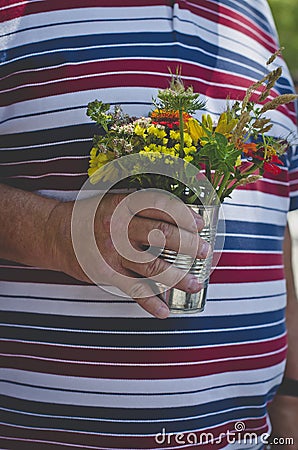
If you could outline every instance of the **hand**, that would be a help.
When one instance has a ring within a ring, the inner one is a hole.
[[[78,201],[74,207],[73,203],[59,203],[53,211],[47,224],[47,233],[51,242],[53,266],[78,279],[99,284],[109,284],[117,287],[134,299],[147,311],[158,318],[166,318],[169,313],[167,306],[156,294],[147,278],[189,292],[198,292],[201,287],[196,278],[178,269],[159,258],[154,257],[143,249],[151,245],[158,247],[164,247],[195,257],[206,258],[210,246],[199,237],[198,233],[203,227],[203,221],[200,216],[196,215],[181,202],[168,196],[142,191],[136,197],[114,194],[107,195],[99,202],[97,197]],[[70,231],[73,207],[75,212],[72,224],[73,229],[72,239]],[[171,216],[180,221],[178,228]],[[93,222],[94,224],[94,241],[93,238]],[[119,251],[115,249],[115,241]],[[73,249],[73,239],[75,244]]]
[[[298,446],[298,397],[294,397],[283,395],[276,395],[269,408],[269,412],[272,425],[272,434],[268,441],[272,443],[271,448],[275,450],[297,450]],[[293,440],[292,444],[289,439]]]

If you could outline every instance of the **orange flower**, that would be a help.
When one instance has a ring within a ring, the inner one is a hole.
[[[255,143],[245,143],[241,144],[240,148],[245,154],[250,155],[251,155],[257,152],[258,151],[257,144]]]
[[[168,126],[170,128],[177,127],[178,129],[179,125],[179,111],[170,111],[163,109],[155,109],[155,110],[151,112],[150,117],[151,115],[152,123],[155,124],[159,124],[164,126]],[[183,115],[183,120],[185,124],[191,117],[189,114],[184,112]]]

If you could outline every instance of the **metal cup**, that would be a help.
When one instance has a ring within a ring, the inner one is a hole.
[[[188,255],[180,254],[171,250],[163,249],[159,257],[172,264],[178,268],[196,276],[203,287],[198,293],[189,293],[173,288],[163,291],[162,298],[167,304],[171,312],[177,314],[196,313],[201,312],[205,309],[207,291],[213,260],[213,253],[217,228],[219,207],[218,205],[202,206],[204,205],[187,205],[203,217],[205,225],[199,235],[210,244],[211,249],[206,259],[194,259]]]

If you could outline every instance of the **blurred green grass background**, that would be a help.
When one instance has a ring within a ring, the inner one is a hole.
[[[272,11],[276,27],[279,35],[280,45],[284,47],[283,56],[288,65],[296,87],[296,91],[298,92],[298,0],[268,0],[268,2]],[[288,214],[288,218],[293,242],[293,263],[294,275],[296,283],[296,290],[298,295],[298,211],[295,211]]]
[[[280,39],[280,45],[285,48],[283,52],[283,56],[287,63],[291,72],[294,81],[298,84],[298,0],[267,0],[271,8]]]

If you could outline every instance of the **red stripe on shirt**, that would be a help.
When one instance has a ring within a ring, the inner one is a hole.
[[[147,449],[158,448],[158,439],[160,443],[160,448],[165,448],[175,446],[175,449],[183,437],[186,442],[198,445],[202,443],[198,448],[206,450],[218,450],[229,444],[226,437],[227,430],[230,430],[230,441],[232,437],[232,432],[236,433],[234,437],[238,440],[238,434],[235,429],[235,421],[231,421],[222,425],[216,427],[194,431],[185,432],[180,438],[177,443],[173,434],[165,437],[165,442],[161,445],[163,438],[163,434],[158,435],[140,436],[111,435],[96,433],[89,433],[61,430],[35,429],[34,419],[32,419],[32,425],[30,428],[5,425],[0,425],[0,442],[3,438],[3,445],[7,445],[7,441],[12,444],[11,449],[25,449],[20,442],[27,440],[32,443],[38,441],[38,447],[29,446],[31,450],[53,450],[52,444],[46,444],[54,439],[62,444],[74,445],[73,450],[78,444],[82,449],[86,449],[85,445],[95,446],[96,449],[102,449],[107,448],[112,449],[116,448],[137,449]],[[255,419],[244,419],[245,429],[241,434],[251,431],[256,432],[260,435],[268,431],[268,425],[265,418],[259,418]],[[161,433],[164,427],[166,431],[166,424],[161,420],[156,425],[156,433]],[[202,433],[212,433],[214,438],[214,442],[206,443],[206,436]],[[8,441],[3,437],[9,437]],[[164,432],[169,433],[169,431]]]
[[[191,4],[187,2],[186,10],[192,12],[196,15],[216,23],[223,25],[240,32],[250,37],[255,41],[260,43],[272,53],[274,53],[277,49],[275,40],[267,33],[247,18],[234,10],[224,6],[221,3],[220,7],[216,2],[207,0],[194,0]],[[179,5],[182,9],[184,6],[184,0],[180,0]]]
[[[73,363],[47,360],[30,356],[26,357],[10,356],[1,356],[0,361],[3,367],[21,370],[28,370],[28,358],[30,361],[30,370],[34,372],[62,375],[66,376],[96,378],[119,379],[165,379],[192,378],[228,372],[251,370],[255,370],[274,366],[283,362],[286,356],[286,349],[281,349],[278,353],[264,356],[259,355],[257,358],[254,356],[245,358],[233,359],[217,362],[209,361],[207,365],[204,362],[195,364],[185,364],[179,365],[174,363],[168,366],[163,365],[153,366],[146,364],[139,366],[135,364],[129,366],[116,363],[107,365],[99,363],[90,364],[76,361]]]
[[[3,8],[9,5],[12,7],[3,9],[0,16],[0,22],[15,19],[21,16],[26,16],[26,15],[42,13],[61,10],[99,7],[99,3],[98,0],[88,0],[87,4],[85,0],[63,0],[62,2],[58,0],[44,1],[28,1],[18,4],[14,1],[10,0],[7,2],[3,0],[0,3],[0,8]],[[137,7],[148,6],[148,2],[143,0],[100,0],[100,7],[104,8],[115,7]],[[172,0],[150,0],[150,5],[155,6],[172,6]]]
[[[227,345],[213,346],[209,348],[183,349],[166,349],[156,350],[128,349],[120,350],[93,348],[78,346],[56,345],[26,342],[18,342],[7,340],[2,340],[5,345],[6,354],[40,357],[45,358],[54,359],[58,358],[67,361],[75,361],[80,360],[86,362],[98,362],[114,364],[116,360],[118,364],[131,364],[135,363],[144,364],[189,363],[199,361],[207,362],[213,360],[219,359],[243,357],[263,354],[273,352],[285,346],[287,342],[285,335],[278,338],[263,342],[245,343],[238,345]]]

